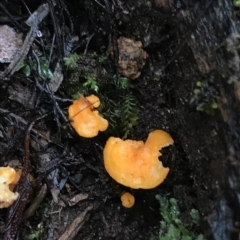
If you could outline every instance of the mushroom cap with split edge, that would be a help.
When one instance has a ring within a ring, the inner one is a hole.
[[[104,165],[106,170],[113,179],[122,185],[130,187],[134,189],[150,189],[156,187],[164,181],[169,172],[169,168],[163,167],[162,162],[158,158],[162,154],[158,151],[165,147],[175,142],[173,140],[169,134],[162,130],[155,130],[149,134],[146,144],[142,141],[128,140],[123,140],[119,138],[111,137],[108,140],[105,146],[103,156],[104,154]]]

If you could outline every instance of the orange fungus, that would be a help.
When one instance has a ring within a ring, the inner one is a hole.
[[[68,110],[69,116],[70,121],[71,119],[71,124],[72,126],[80,136],[84,137],[89,138],[97,136],[99,131],[104,131],[107,129],[108,125],[108,121],[99,115],[99,112],[94,108],[96,108],[100,106],[100,101],[98,97],[93,95],[86,97],[82,97],[78,100],[75,100]]]
[[[162,183],[166,177],[170,169],[163,167],[162,162],[158,158],[162,154],[158,151],[165,147],[175,142],[173,140],[169,134],[162,130],[155,130],[149,134],[146,144],[142,141],[128,140],[123,140],[118,138],[110,137],[107,142],[104,149],[104,163],[106,170],[113,179],[119,183],[126,186],[136,189],[142,188],[143,189],[150,189],[155,187]]]
[[[121,199],[123,207],[127,208],[131,208],[134,204],[135,203],[135,199],[133,195],[128,192],[126,192],[122,194]]]
[[[18,197],[19,195],[16,191],[15,193],[13,192],[9,189],[10,185],[14,185],[18,182],[20,177],[13,168],[9,167],[0,167],[0,208],[5,208],[9,207]]]

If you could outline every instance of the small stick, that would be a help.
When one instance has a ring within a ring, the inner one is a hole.
[[[50,114],[48,113],[43,115],[39,117],[38,117],[31,122],[26,131],[24,144],[25,148],[25,160],[24,164],[23,168],[24,166],[24,171],[28,172],[28,170],[30,163],[30,152],[29,148],[30,144],[30,135],[31,131],[33,128],[33,127],[36,123],[37,122],[43,119],[44,118]]]
[[[88,220],[90,216],[89,212],[93,209],[93,205],[89,205],[81,214],[74,219],[70,225],[66,228],[64,232],[57,240],[67,240],[65,239],[71,240],[75,237],[82,227],[85,222],[86,221]]]
[[[30,144],[30,134],[33,127],[36,123],[38,121],[39,121],[49,115],[49,113],[48,113],[38,117],[31,122],[26,131],[24,144],[25,148],[25,159],[22,174],[18,184],[17,183],[16,189],[15,191],[19,193],[19,198],[13,204],[9,209],[7,215],[5,231],[4,233],[3,240],[10,240],[15,239],[16,234],[18,230],[19,225],[21,222],[24,210],[28,202],[31,188],[30,187],[30,182],[28,177],[28,173],[30,164],[30,152],[29,148]]]

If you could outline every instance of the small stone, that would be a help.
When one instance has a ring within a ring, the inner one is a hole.
[[[17,34],[14,30],[14,29],[6,25],[0,25],[0,62],[3,63],[8,63],[12,61],[14,57],[20,50],[23,43],[22,36],[24,35],[20,34]]]

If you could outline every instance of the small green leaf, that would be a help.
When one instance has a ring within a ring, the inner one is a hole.
[[[25,60],[21,62],[17,69],[17,71],[28,65],[29,65],[27,61]]]
[[[26,65],[22,67],[21,70],[27,77],[30,76],[31,72],[31,69],[29,65]]]
[[[197,236],[196,240],[205,240],[204,236],[201,234]]]
[[[199,89],[194,89],[194,94],[197,95],[201,92],[200,91]]]
[[[65,66],[69,69],[75,70],[74,69],[76,66],[77,62],[80,58],[80,56],[76,54],[72,54],[70,55],[67,57],[66,57],[63,59],[64,61]]]
[[[197,80],[196,86],[198,87],[202,87],[202,82],[198,81]]]
[[[218,108],[218,104],[215,102],[214,103],[213,102],[211,106],[213,109],[217,109]]]
[[[41,232],[39,231],[36,231],[32,232],[29,236],[28,234],[28,239],[30,240],[39,239]]]
[[[80,95],[78,94],[80,93],[75,93],[77,94],[73,94],[72,97],[73,100],[78,100]]]
[[[97,81],[95,80],[93,76],[89,75],[86,76],[86,81],[83,85],[83,86],[88,88],[96,92],[98,92],[99,89]]]
[[[51,79],[53,76],[53,74],[46,64],[47,63],[42,63],[44,64],[40,64],[41,70],[43,77]]]
[[[192,216],[192,222],[193,220],[194,224],[199,225],[200,219],[199,211],[195,209],[192,209],[190,212],[191,218]]]
[[[235,6],[239,7],[240,5],[240,0],[234,0],[234,6]]]

